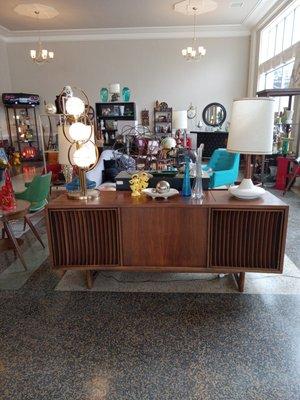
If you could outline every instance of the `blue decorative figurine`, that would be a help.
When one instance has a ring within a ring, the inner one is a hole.
[[[182,190],[182,196],[186,197],[190,197],[191,195],[191,189],[190,170],[190,160],[188,156],[186,156],[185,159],[185,167],[183,183]]]

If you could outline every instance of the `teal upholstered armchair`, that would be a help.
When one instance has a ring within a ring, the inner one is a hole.
[[[226,149],[220,148],[214,151],[210,160],[207,165],[203,165],[202,169],[210,174],[210,188],[212,189],[224,185],[228,186],[232,184],[236,181],[238,177],[239,169],[240,155],[237,153],[229,153]]]

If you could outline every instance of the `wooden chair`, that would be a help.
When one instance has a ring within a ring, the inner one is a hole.
[[[288,190],[289,191],[293,184],[296,178],[300,176],[300,157],[298,157],[298,158],[292,161],[293,167],[292,166],[292,170],[288,175],[288,179],[286,187],[283,193],[284,196]]]

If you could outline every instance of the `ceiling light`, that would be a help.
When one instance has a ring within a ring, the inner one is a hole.
[[[174,5],[174,10],[177,12],[182,13],[186,15],[194,15],[195,13],[195,8],[196,10],[196,15],[198,15],[213,11],[218,7],[218,5],[216,1],[212,0],[184,0],[179,2]]]
[[[182,55],[187,61],[198,60],[203,57],[206,53],[206,49],[202,46],[198,46],[197,44],[196,33],[196,20],[197,10],[194,6],[194,34],[193,39],[192,46],[188,46],[187,48],[182,49]]]
[[[39,19],[51,19],[59,15],[59,12],[53,7],[48,6],[46,5],[34,3],[30,3],[28,4],[20,4],[15,7],[14,10],[17,14],[24,16],[31,17],[35,18],[34,12],[37,11],[39,12]]]
[[[38,48],[30,50],[30,56],[31,60],[37,64],[42,64],[51,60],[54,58],[54,52],[48,50],[43,47],[40,36],[40,32],[39,31],[39,35],[37,47]],[[39,21],[39,11],[35,10],[34,13],[38,21]]]

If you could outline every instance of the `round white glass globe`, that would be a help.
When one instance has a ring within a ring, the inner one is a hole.
[[[66,109],[67,113],[71,115],[78,116],[82,114],[84,112],[85,108],[84,102],[79,98],[77,97],[70,97],[66,102]]]
[[[79,149],[75,150],[75,151],[73,155],[73,161],[78,167],[83,168],[88,168],[92,163],[93,165],[96,161],[96,153],[94,144],[91,142],[90,142],[83,144]]]
[[[69,134],[72,140],[77,141],[85,141],[89,139],[91,134],[91,127],[90,125],[86,125],[80,122],[75,122],[77,123],[72,124],[69,129]]]

